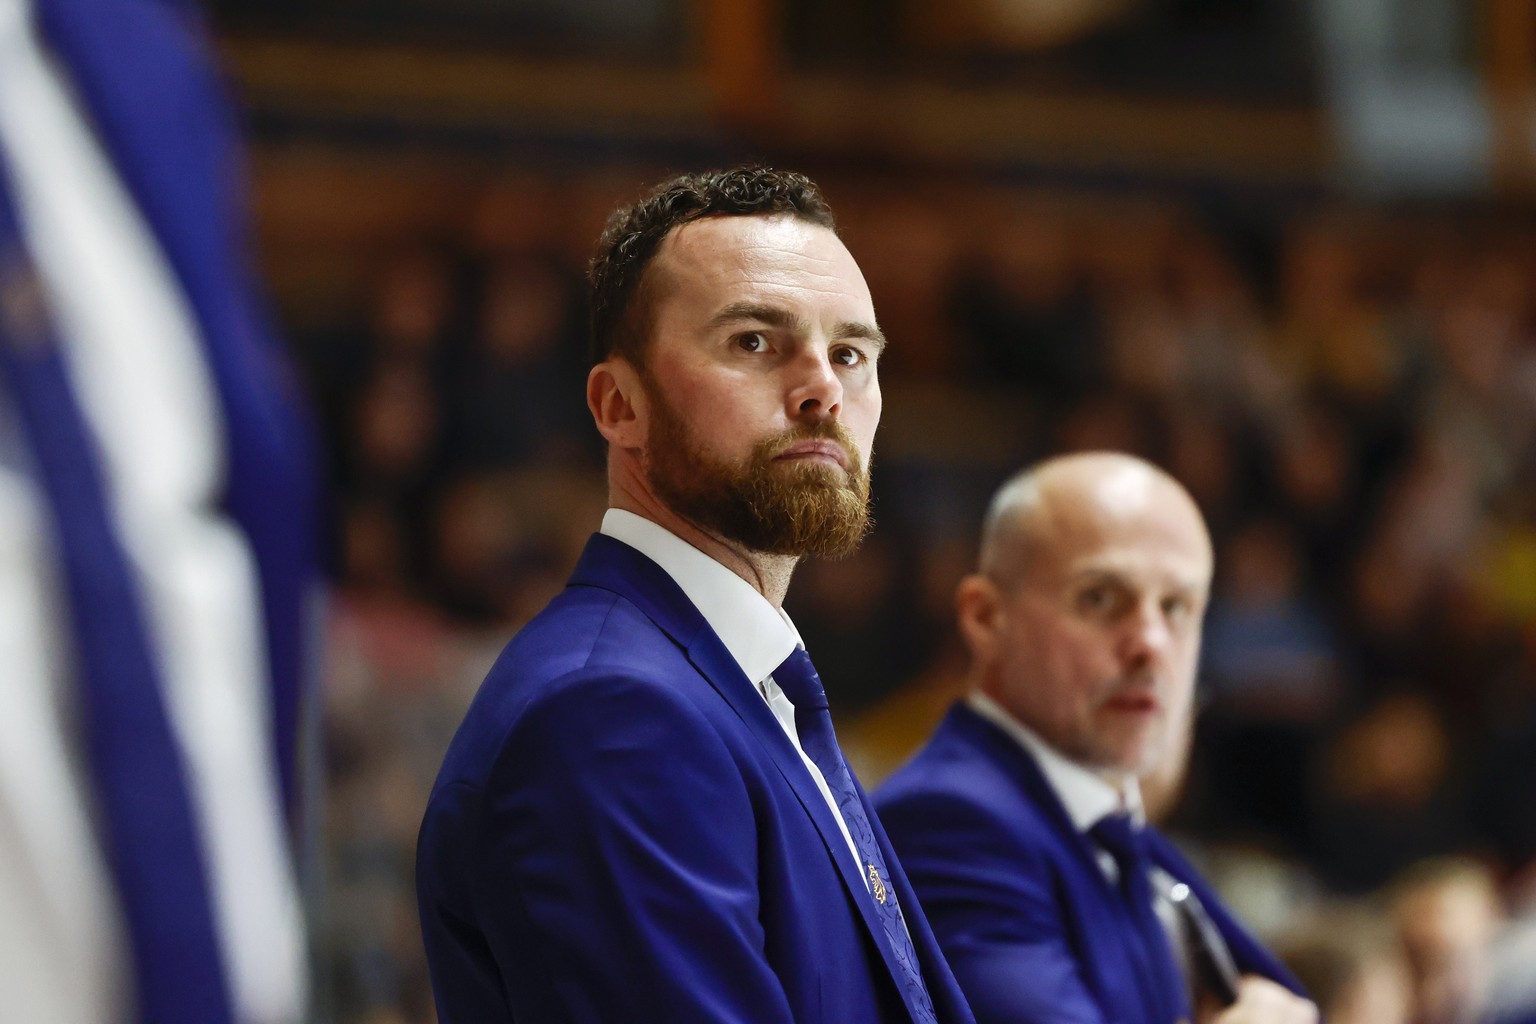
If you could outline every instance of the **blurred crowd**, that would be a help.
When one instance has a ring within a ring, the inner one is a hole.
[[[1004,476],[1047,453],[1104,447],[1135,452],[1167,466],[1201,503],[1217,545],[1216,588],[1206,626],[1199,725],[1168,826],[1207,862],[1237,907],[1289,953],[1334,1021],[1433,1024],[1514,1019],[1536,982],[1536,359],[1536,235],[1525,220],[1472,211],[1395,211],[1348,205],[1219,215],[1191,199],[969,184],[843,181],[822,176],[891,343],[880,367],[886,403],[875,459],[876,531],[855,557],[801,566],[787,604],[822,672],[850,758],[872,786],[918,743],[963,685],[950,608],[954,582],[969,569],[984,503]],[[334,594],[327,665],[327,879],[321,947],[337,1019],[383,1024],[432,1020],[411,882],[415,829],[443,750],[476,685],[507,637],[559,588],[606,504],[601,447],[584,408],[583,263],[606,210],[657,174],[595,182],[531,175],[464,199],[464,227],[359,254],[369,278],[348,315],[291,331],[330,453]]]

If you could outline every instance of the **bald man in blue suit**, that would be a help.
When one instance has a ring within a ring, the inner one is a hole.
[[[1312,1024],[1317,1012],[1286,969],[1239,924],[1179,852],[1146,821],[1138,781],[1171,758],[1187,724],[1213,556],[1203,520],[1185,490],[1159,469],[1126,455],[1096,453],[1051,460],[1009,481],[995,497],[984,528],[979,572],[962,581],[957,597],[958,619],[972,659],[972,695],[951,711],[929,743],[876,794],[878,808],[978,1021],[993,1024],[1170,1024],[1190,1018],[1232,1024]]]
[[[526,1021],[965,1022],[972,1019],[872,809],[838,752],[820,683],[781,602],[798,558],[848,551],[867,530],[868,464],[881,403],[875,364],[883,344],[868,290],[814,185],[797,175],[755,168],[676,178],[612,220],[591,273],[596,364],[588,377],[588,405],[609,447],[610,508],[565,590],[514,639],[485,681],[448,753],[420,830],[417,892],[439,1014],[444,1024]]]

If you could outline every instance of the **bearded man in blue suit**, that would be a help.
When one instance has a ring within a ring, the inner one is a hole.
[[[868,467],[881,404],[876,365],[883,343],[868,290],[816,187],[800,175],[753,168],[676,178],[611,219],[590,273],[595,364],[587,380],[588,407],[609,446],[610,509],[564,591],[514,639],[487,677],[450,748],[421,826],[417,891],[439,1015],[446,1024],[518,1021],[948,1022],[972,1019],[872,810],[839,754],[820,685],[781,602],[799,557],[848,552],[867,531]]]
[[[1311,1024],[1317,1013],[1289,972],[1242,928],[1179,852],[1145,821],[1138,781],[1177,755],[1188,719],[1212,564],[1211,544],[1198,508],[1177,481],[1139,459],[1108,452],[1052,459],[1012,479],[995,496],[984,525],[979,572],[963,580],[957,595],[958,623],[971,655],[972,696],[951,711],[927,746],[880,790],[876,803],[978,1021],[1013,1024],[1165,1024],[1194,1019],[1232,1024]]]

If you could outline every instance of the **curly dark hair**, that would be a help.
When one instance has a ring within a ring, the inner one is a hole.
[[[650,321],[644,274],[663,238],[678,226],[704,217],[786,214],[836,231],[832,212],[818,186],[803,174],[751,165],[729,169],[677,175],[659,184],[633,205],[618,209],[610,216],[588,270],[590,313],[590,355],[593,365],[616,354],[641,367]]]

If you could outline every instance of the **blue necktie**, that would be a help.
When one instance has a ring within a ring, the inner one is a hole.
[[[771,676],[795,707],[795,723],[802,748],[822,774],[836,802],[856,847],[880,920],[900,968],[899,984],[903,987],[906,1002],[918,1024],[936,1024],[936,1014],[922,978],[913,947],[872,830],[835,737],[824,689],[805,649],[797,647]]]
[[[1167,933],[1155,912],[1149,878],[1150,862],[1141,828],[1134,824],[1128,814],[1118,813],[1106,816],[1090,829],[1089,834],[1115,859],[1120,875],[1119,892],[1128,907],[1136,934],[1136,955],[1139,966],[1156,1002],[1155,1010],[1159,1024],[1190,1019],[1190,1008],[1182,974],[1174,957]]]

